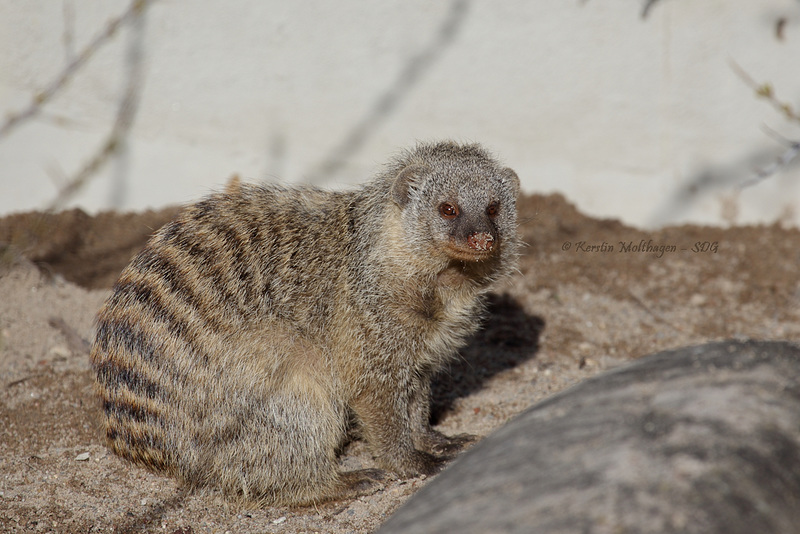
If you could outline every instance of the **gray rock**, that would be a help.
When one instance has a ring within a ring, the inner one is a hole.
[[[448,532],[469,533],[612,533],[645,532],[718,533],[784,533],[800,531],[800,346],[783,342],[746,342],[728,341],[654,354],[586,381],[533,406],[473,448],[406,503],[378,531],[383,534]]]

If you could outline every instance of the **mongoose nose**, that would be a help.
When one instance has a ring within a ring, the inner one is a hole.
[[[493,247],[494,238],[489,232],[476,232],[469,235],[467,239],[469,247],[477,251],[490,251]]]

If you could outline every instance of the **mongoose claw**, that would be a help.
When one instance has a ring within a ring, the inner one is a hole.
[[[462,451],[469,445],[473,444],[479,439],[478,436],[464,433],[452,437],[442,436],[444,440],[440,441],[433,446],[431,451],[435,454],[453,455],[454,454]]]
[[[394,472],[399,476],[403,478],[410,478],[425,475],[429,476],[438,473],[448,460],[448,458],[440,457],[424,451],[414,450],[409,455],[404,457],[402,460],[396,459],[387,468]]]
[[[417,470],[417,474],[430,476],[435,474],[444,468],[445,464],[449,461],[449,458],[436,456],[422,451],[417,451],[425,461],[421,462]]]
[[[424,435],[421,441],[423,449],[436,455],[449,455],[447,459],[452,459],[453,455],[461,451],[469,445],[477,441],[480,437],[469,434],[461,434],[454,436],[447,436],[437,431],[429,429]]]

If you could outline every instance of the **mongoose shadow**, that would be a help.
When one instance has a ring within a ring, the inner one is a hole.
[[[460,352],[458,357],[432,380],[431,405],[431,421],[434,425],[451,409],[456,399],[465,397],[481,389],[486,382],[494,376],[506,370],[511,369],[535,357],[539,347],[539,338],[545,327],[545,320],[538,316],[528,314],[517,301],[507,294],[490,293],[487,299],[487,309],[483,326]]]
[[[121,534],[133,534],[153,531],[162,525],[165,516],[170,512],[182,508],[188,493],[184,490],[179,490],[176,494],[169,498],[153,502],[144,507],[137,513],[130,511],[127,512],[125,519],[115,524],[113,528],[114,532]],[[175,530],[178,532],[183,530]]]

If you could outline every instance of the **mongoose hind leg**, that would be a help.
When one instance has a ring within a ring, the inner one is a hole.
[[[266,505],[308,505],[358,496],[372,491],[379,476],[371,471],[340,472],[336,452],[345,436],[347,415],[345,401],[338,395],[334,374],[324,371],[325,354],[307,340],[278,325],[271,325],[269,337],[253,332],[241,337],[225,352],[221,346],[218,359],[226,358],[218,375],[219,386],[214,389],[214,396],[202,403],[210,410],[193,430],[179,433],[190,437],[181,449],[188,451],[183,456],[185,478],[196,483],[220,486],[226,493]]]
[[[184,478],[196,485],[212,485],[221,487],[226,494],[267,505],[302,505],[338,499],[346,486],[339,472],[334,449],[339,436],[335,409],[322,409],[311,399],[302,397],[295,391],[277,392],[269,397],[258,396],[239,391],[231,395],[244,405],[233,411],[229,403],[225,414],[214,413],[202,428],[184,448],[191,452],[182,457]]]

